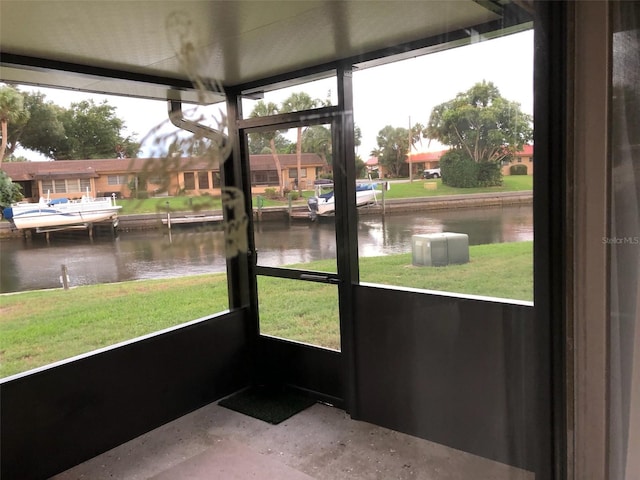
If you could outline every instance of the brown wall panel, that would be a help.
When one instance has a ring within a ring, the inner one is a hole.
[[[260,360],[257,372],[258,382],[268,384],[286,384],[308,392],[318,399],[344,409],[345,387],[345,369],[343,365],[343,358],[340,352],[266,336],[260,336],[259,343]]]
[[[536,393],[535,370],[533,307],[524,303],[506,303],[361,286],[356,288],[355,333],[357,402],[354,417],[518,467],[534,470],[535,421],[534,402]]]
[[[107,349],[64,363],[0,382],[0,405],[1,479],[44,479],[53,475],[191,411],[246,386],[249,378],[244,314],[239,311],[192,323],[124,345]]]

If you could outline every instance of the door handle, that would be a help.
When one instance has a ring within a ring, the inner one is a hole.
[[[317,274],[308,274],[304,273],[299,276],[300,280],[313,281],[313,282],[326,283],[337,284],[341,282],[338,278],[327,275]]]

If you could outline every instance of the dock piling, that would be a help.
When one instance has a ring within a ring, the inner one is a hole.
[[[257,198],[258,215],[257,217],[258,221],[261,221],[262,217],[262,211],[264,200],[264,199],[262,196],[258,195]]]
[[[69,279],[67,266],[63,263],[61,266],[61,275],[60,279],[63,286],[64,290],[68,290],[69,288]]]

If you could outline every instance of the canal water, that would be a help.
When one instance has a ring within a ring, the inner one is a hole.
[[[57,235],[47,244],[42,235],[31,239],[13,238],[0,240],[0,293],[61,287],[61,266],[65,265],[69,275],[69,285],[73,286],[143,279],[167,278],[188,275],[222,272],[226,270],[224,237],[220,230],[174,229],[169,236],[166,230],[119,233],[117,237],[104,236],[90,240],[87,235],[77,234]],[[381,215],[362,215],[358,224],[359,256],[372,256],[411,252],[411,236],[417,234],[448,232],[467,233],[470,245],[533,240],[533,217],[531,205],[520,206],[477,208]],[[335,258],[335,231],[332,221],[319,222],[298,221],[290,222],[264,222],[256,225],[256,241],[259,265],[278,266],[331,258]]]

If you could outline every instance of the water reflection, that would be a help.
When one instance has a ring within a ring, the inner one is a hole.
[[[84,236],[58,236],[48,245],[41,236],[28,241],[21,239],[0,240],[0,292],[9,292],[60,287],[61,264],[67,266],[72,286],[142,279],[165,278],[185,275],[226,272],[225,245],[222,231],[173,230],[171,240],[165,231],[154,230],[146,232],[122,233],[116,238],[98,238],[91,242]],[[436,212],[380,216],[362,216],[359,223],[359,251],[361,256],[375,256],[411,251],[411,235],[448,231],[468,234],[470,245],[527,240],[533,239],[533,217],[531,206],[519,207],[448,210]],[[309,222],[279,223],[264,222],[256,226],[256,243],[259,265],[276,266],[336,258],[336,243],[333,222]]]
[[[281,266],[296,263],[304,263],[319,260],[336,258],[335,230],[332,222],[314,222],[303,221],[294,223],[264,222],[256,225],[256,249],[258,253],[258,264],[264,266]]]
[[[84,237],[56,237],[48,244],[38,237],[27,241],[21,239],[1,240],[0,279],[2,292],[29,290],[56,287],[60,286],[61,265],[67,265],[72,286],[140,279],[163,278],[192,274],[224,272],[226,268],[224,253],[224,240],[222,232],[174,233],[172,243],[163,232],[154,231],[141,233],[123,233],[116,238],[98,238],[91,242]]]

